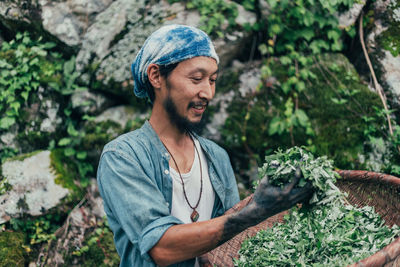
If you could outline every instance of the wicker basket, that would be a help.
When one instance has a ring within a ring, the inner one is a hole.
[[[391,226],[395,224],[400,225],[400,178],[388,175],[378,173],[363,171],[348,171],[342,170],[337,172],[344,178],[337,181],[337,186],[343,191],[348,192],[348,201],[355,206],[363,206],[367,205],[375,207],[375,211],[380,214],[385,221],[385,225]],[[263,222],[240,233],[230,240],[208,253],[208,258],[213,266],[224,267],[229,267],[233,266],[232,258],[236,258],[243,240],[256,234],[259,230],[271,227],[277,222],[283,222],[283,216],[288,212],[285,211],[267,219]],[[357,263],[351,265],[351,267],[370,267],[374,266],[396,267],[400,267],[400,237],[393,242],[375,254]],[[227,211],[226,214],[232,213],[239,210],[244,207],[253,199],[251,195]]]

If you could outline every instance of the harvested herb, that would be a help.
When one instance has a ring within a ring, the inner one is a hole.
[[[346,203],[345,196],[335,185],[337,175],[332,166],[332,162],[323,157],[314,158],[312,154],[297,146],[286,151],[279,151],[272,155],[266,157],[266,162],[259,170],[260,179],[267,174],[272,185],[283,186],[293,179],[296,168],[300,168],[304,176],[299,182],[298,187],[304,186],[307,182],[311,182],[315,192],[310,202],[311,204],[301,208],[295,207],[286,215],[284,224],[278,224],[271,228],[258,232],[257,235],[244,241],[239,252],[239,258],[234,260],[235,266],[245,267],[274,266],[346,266],[365,258],[373,254],[392,242],[400,233],[400,228],[395,224],[391,229],[385,226],[379,215],[375,212],[373,207],[366,206],[362,208],[357,208]]]

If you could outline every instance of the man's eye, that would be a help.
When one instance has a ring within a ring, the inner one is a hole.
[[[191,79],[197,82],[201,81],[203,79],[199,77],[192,77]]]

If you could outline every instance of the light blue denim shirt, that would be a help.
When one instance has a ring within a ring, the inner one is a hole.
[[[104,201],[104,207],[110,227],[114,234],[115,245],[121,260],[120,267],[138,267],[157,266],[147,253],[159,240],[167,229],[171,226],[184,223],[170,214],[172,203],[172,179],[169,172],[169,155],[162,143],[147,120],[140,129],[124,134],[107,144],[104,148],[101,156],[97,173],[97,179],[100,193]],[[239,196],[235,179],[228,155],[223,149],[211,141],[196,135],[208,161],[210,179],[216,195],[212,216],[213,218],[221,215],[239,201]],[[194,266],[194,259],[172,265],[173,266]]]

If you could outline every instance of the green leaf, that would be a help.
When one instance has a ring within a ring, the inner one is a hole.
[[[71,139],[69,138],[63,138],[59,140],[58,145],[61,146],[65,146],[70,144],[71,143]]]
[[[3,129],[7,129],[11,126],[16,123],[15,117],[3,117],[0,121],[0,128]]]
[[[87,152],[85,151],[79,151],[76,155],[77,159],[83,160],[86,159],[87,155]]]
[[[12,102],[10,105],[11,108],[14,109],[14,110],[17,115],[20,107],[20,103],[18,102]]]
[[[306,127],[309,120],[308,116],[306,114],[303,110],[299,109],[298,108],[295,112],[295,115],[297,119],[301,126],[305,127],[305,125]]]
[[[348,101],[348,100],[341,98],[343,99],[337,99],[339,98],[332,97],[331,99],[333,103],[341,105],[347,103]]]
[[[67,129],[68,134],[71,136],[75,137],[79,135],[79,132],[77,131],[72,123],[69,123]]]
[[[76,152],[75,149],[69,147],[69,148],[64,149],[64,155],[68,157],[75,155]]]
[[[281,118],[279,117],[274,117],[271,121],[269,125],[268,135],[269,134],[271,136],[277,133],[280,134],[282,133],[284,126],[282,123]]]
[[[308,28],[301,30],[298,34],[299,36],[304,38],[305,40],[310,41],[315,35],[315,34],[314,30],[310,28]]]

